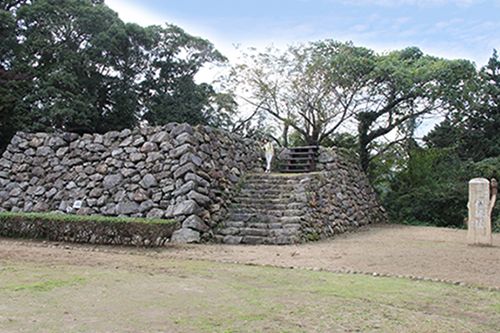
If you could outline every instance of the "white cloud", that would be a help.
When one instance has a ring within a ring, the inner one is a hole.
[[[488,0],[344,0],[343,3],[351,5],[372,5],[388,7],[407,6],[414,6],[425,7],[436,6],[451,5],[464,6],[466,7],[483,3]],[[338,0],[333,0],[334,2]]]
[[[128,1],[120,0],[105,0],[106,4],[112,9],[117,12],[120,18],[124,21],[138,24],[142,26],[159,25],[167,23],[176,25],[182,28],[188,33],[208,40],[224,55],[231,60],[237,58],[237,52],[231,43],[217,37],[215,33],[211,33],[211,28],[196,26],[173,17],[169,17],[162,13],[156,13],[141,5],[134,4]],[[197,81],[202,82],[211,82],[222,73],[220,69],[214,66],[205,66],[196,76]]]
[[[141,6],[138,6],[122,0],[106,0],[105,3],[112,9],[118,13],[120,17],[123,21],[128,22],[136,23],[143,26],[162,24],[166,22],[165,17],[152,12]]]
[[[491,22],[468,22],[460,18],[452,18],[438,22],[417,22],[410,16],[393,17],[372,13],[362,22],[356,22],[357,17],[341,17],[341,24],[331,24],[339,18],[323,17],[319,16],[314,22],[306,22],[299,20],[276,20],[271,22],[263,21],[246,21],[239,17],[228,18],[227,25],[241,30],[241,34],[234,32],[237,37],[227,37],[225,30],[218,33],[211,27],[209,22],[188,22],[164,13],[151,11],[147,7],[147,2],[140,3],[130,0],[106,0],[107,4],[118,13],[124,21],[137,23],[144,26],[153,24],[172,23],[181,27],[191,34],[207,39],[232,62],[236,62],[239,54],[233,44],[240,44],[241,48],[254,47],[261,49],[271,45],[282,49],[289,44],[330,38],[342,41],[352,41],[357,45],[369,47],[378,52],[385,52],[410,46],[420,47],[424,52],[447,58],[464,58],[473,60],[479,65],[485,64],[493,48],[500,48],[499,40],[496,36],[496,31],[500,30],[500,22],[491,27]],[[486,0],[351,0],[324,0],[354,4],[371,4],[383,6],[401,6],[405,5],[426,6],[433,6],[450,4],[469,6],[481,3]],[[209,83],[220,70],[205,68],[198,74],[197,79]],[[442,41],[436,38],[436,32],[443,31],[454,38]],[[242,30],[242,26],[252,26],[256,27],[250,31]],[[500,0],[493,0],[499,4]]]
[[[210,27],[194,25],[190,22],[174,17],[169,16],[164,13],[151,11],[144,4],[138,5],[126,0],[105,0],[105,2],[108,6],[119,14],[119,16],[123,21],[128,22],[136,23],[142,26],[159,25],[167,23],[176,25],[184,29],[187,33],[207,39],[213,42],[218,40],[217,36]]]

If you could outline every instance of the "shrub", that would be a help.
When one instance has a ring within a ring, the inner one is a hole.
[[[467,216],[468,182],[471,178],[482,177],[490,179],[495,176],[498,180],[498,172],[500,168],[500,158],[492,158],[478,162],[461,161],[455,152],[449,149],[434,149],[418,149],[411,152],[406,168],[397,173],[390,185],[390,191],[384,198],[384,203],[389,212],[392,221],[400,223],[425,224],[450,227],[465,227],[465,220]],[[499,206],[498,202],[493,217],[494,229],[500,229],[500,217]]]

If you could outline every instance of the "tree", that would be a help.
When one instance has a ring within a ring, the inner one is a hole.
[[[15,112],[15,106],[21,99],[27,89],[28,74],[18,72],[15,68],[16,56],[18,49],[16,33],[16,21],[13,15],[21,4],[25,3],[25,1],[4,1],[0,7],[0,39],[3,43],[0,43],[0,153],[4,149],[10,139],[20,125],[19,122],[20,115]]]
[[[2,4],[0,15],[0,34],[2,38],[0,65],[1,98],[0,127],[10,129],[1,134],[1,144],[6,144],[15,130],[48,131],[58,129],[77,132],[102,132],[132,127],[145,118],[158,125],[173,121],[208,124],[224,122],[224,113],[232,112],[230,100],[216,92],[212,85],[195,81],[195,76],[206,63],[221,63],[226,60],[208,41],[191,36],[178,27],[172,25],[141,27],[135,24],[126,24],[101,0],[44,0],[18,1],[10,0]],[[23,78],[23,82],[14,79],[4,80],[7,76],[11,78]]]
[[[147,65],[143,73],[144,79],[141,83],[140,88],[143,93],[144,105],[144,118],[154,124],[163,124],[171,121],[207,124],[213,119],[217,124],[215,113],[217,108],[215,104],[220,103],[220,112],[227,108],[231,109],[232,101],[223,98],[217,94],[212,86],[208,84],[197,84],[194,77],[205,63],[221,63],[227,60],[208,41],[187,35],[182,29],[170,24],[165,27],[153,26],[146,28],[149,41],[147,47]]]
[[[124,25],[113,11],[102,4],[95,4],[90,1],[73,1],[39,0],[18,9],[17,19],[22,25],[18,33],[24,40],[21,46],[20,61],[19,66],[32,77],[32,90],[22,99],[26,102],[21,106],[30,117],[30,129],[41,130],[61,129],[78,132],[94,132],[108,129],[104,127],[109,124],[109,128],[126,127],[134,123],[135,104],[126,110],[120,109],[120,127],[113,120],[113,101],[109,97],[110,88],[119,86],[118,81],[123,72],[114,65],[124,60],[122,51],[114,58],[113,49],[114,43],[106,44],[102,42],[109,36],[124,36]],[[124,89],[122,96],[126,100],[128,89]]]
[[[358,129],[357,137],[359,160],[364,171],[368,171],[370,162],[391,147],[412,137],[420,117],[436,112],[448,111],[464,102],[464,94],[471,88],[469,83],[476,74],[474,67],[470,62],[463,60],[447,60],[425,55],[418,48],[412,47],[386,54],[376,54],[368,49],[330,40],[326,40],[307,44],[289,47],[284,53],[270,48],[263,53],[245,55],[246,64],[236,67],[235,72],[242,77],[242,85],[249,87],[246,100],[265,111],[280,124],[283,130],[283,143],[287,145],[291,128],[294,142],[313,145],[326,144],[342,132]],[[388,139],[387,145],[379,142],[382,137]]]
[[[416,120],[420,117],[437,112],[448,112],[461,102],[470,87],[476,73],[474,67],[469,61],[461,60],[447,60],[425,55],[418,48],[408,48],[401,51],[395,51],[388,54],[379,56],[371,76],[366,82],[365,100],[367,104],[357,113],[358,125],[359,155],[361,165],[364,171],[368,171],[373,149],[378,139],[396,130],[400,132],[398,137],[390,142],[396,143],[407,138],[411,138],[415,129]]]
[[[463,160],[470,159],[478,161],[488,158],[500,156],[500,106],[500,62],[496,49],[486,65],[480,70],[478,80],[478,88],[473,95],[473,103],[468,107],[464,109],[457,109],[453,113],[426,136],[425,140],[430,147],[445,148],[453,147]]]
[[[367,49],[354,46],[350,43],[342,43],[328,40],[328,41],[291,46],[284,53],[269,47],[265,53],[253,53],[244,55],[245,63],[237,66],[233,73],[239,77],[238,82],[248,96],[243,98],[251,104],[267,112],[282,127],[282,143],[288,147],[290,130],[296,131],[304,144],[313,145],[321,144],[353,118],[355,111],[358,107],[359,97],[364,89],[363,82],[372,69],[374,60],[374,53]]]

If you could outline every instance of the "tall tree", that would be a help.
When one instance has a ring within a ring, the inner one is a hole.
[[[104,36],[118,35],[124,27],[117,14],[102,4],[95,4],[91,1],[38,0],[19,9],[17,17],[23,26],[19,32],[24,40],[21,50],[23,71],[28,72],[33,78],[33,87],[29,94],[23,98],[26,102],[23,106],[30,115],[35,130],[47,130],[55,128],[81,132],[97,131],[102,124],[107,124],[110,105],[110,101],[102,102],[102,95],[107,93],[109,87],[113,85],[110,81],[116,81],[121,73],[119,70],[113,73],[115,69],[114,62],[118,63],[123,59],[115,59],[101,41]],[[122,124],[126,126],[135,123],[132,119],[135,109],[121,113]]]
[[[56,129],[79,132],[100,132],[134,126],[139,120],[148,119],[154,124],[162,124],[172,121],[186,121],[194,124],[221,123],[233,106],[230,99],[216,92],[210,84],[195,82],[195,76],[206,63],[222,63],[226,60],[208,41],[191,36],[178,27],[172,25],[141,27],[135,24],[126,24],[101,0],[8,0],[0,8],[0,34],[2,41],[0,48],[0,88],[1,92],[0,127],[11,129],[0,133],[1,145],[6,143],[16,129],[50,131]]]
[[[17,61],[16,56],[19,50],[17,39],[15,13],[20,6],[27,1],[18,0],[3,1],[0,6],[0,39],[2,42],[0,44],[0,152],[5,148],[10,138],[20,126],[20,114],[14,109],[27,90],[28,75],[17,71],[15,67]]]
[[[141,84],[141,89],[144,94],[144,118],[155,124],[161,124],[171,121],[197,123],[208,123],[210,118],[209,114],[212,110],[210,103],[214,101],[216,93],[211,85],[195,83],[195,76],[204,64],[209,63],[223,62],[227,60],[218,52],[214,48],[212,44],[205,40],[187,35],[181,28],[171,25],[165,27],[153,26],[146,28],[149,41],[147,47],[148,66],[143,73],[144,79]]]
[[[417,48],[413,47],[379,56],[369,79],[365,81],[365,98],[366,104],[357,112],[358,125],[359,157],[363,170],[368,171],[373,149],[378,139],[399,130],[399,138],[407,136],[411,137],[415,127],[415,121],[420,117],[437,112],[448,112],[461,102],[476,74],[473,64],[464,60],[447,60],[425,55]],[[394,144],[397,140],[391,139]]]
[[[454,147],[459,155],[462,159],[471,159],[475,161],[479,161],[487,158],[500,156],[500,62],[497,51],[495,49],[487,65],[482,68],[479,73],[478,88],[473,95],[473,102],[467,108],[459,109],[454,112],[444,121],[426,136],[425,140],[430,147],[445,148]]]
[[[370,50],[354,46],[350,43],[342,43],[328,40],[322,42],[291,46],[284,52],[270,48],[263,53],[252,53],[245,56],[245,63],[237,66],[233,72],[239,77],[239,84],[249,91],[245,99],[253,105],[267,112],[283,129],[282,141],[286,147],[290,130],[297,132],[306,144],[315,145],[323,143],[329,136],[337,131],[350,120],[352,120],[359,103],[359,97],[364,89],[363,81],[373,68],[374,54]]]

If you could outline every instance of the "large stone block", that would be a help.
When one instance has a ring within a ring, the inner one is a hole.
[[[160,131],[151,136],[150,141],[158,144],[169,140],[169,136],[168,132],[164,131]]]
[[[207,232],[210,228],[205,224],[201,218],[195,215],[192,215],[185,219],[182,225],[183,227],[184,228],[189,228],[202,232]]]
[[[120,174],[114,174],[112,175],[108,175],[104,177],[103,184],[104,189],[111,189],[118,186],[121,182],[122,182],[123,178]]]
[[[171,158],[176,158],[176,159],[185,154],[191,152],[195,151],[194,150],[193,146],[190,144],[184,144],[182,145],[177,147],[171,150],[170,150],[169,154]]]
[[[188,143],[194,146],[197,144],[197,140],[196,139],[192,134],[185,132],[183,133],[182,133],[176,137],[176,140],[180,146],[181,145],[187,143]]]
[[[117,204],[116,207],[116,214],[121,215],[126,215],[135,214],[140,212],[140,207],[137,203],[130,201],[123,201]]]
[[[185,174],[190,173],[196,173],[196,166],[192,163],[188,163],[186,164],[181,166],[175,170],[173,174],[174,178],[174,179],[178,179],[184,176]]]
[[[194,132],[193,127],[190,125],[186,123],[182,123],[184,124],[179,124],[172,129],[170,135],[175,138],[179,135],[183,133],[193,134]]]
[[[142,179],[140,183],[140,184],[144,189],[148,189],[154,187],[158,185],[156,178],[151,174],[147,173]]]
[[[188,198],[194,200],[199,204],[203,206],[204,206],[211,202],[211,199],[207,196],[199,193],[193,190],[189,192],[187,196]]]
[[[172,235],[171,242],[174,243],[186,244],[187,243],[199,243],[201,239],[200,234],[199,232],[189,228],[181,228],[173,233]]]
[[[181,187],[176,190],[172,192],[172,196],[175,197],[176,197],[187,194],[188,193],[196,188],[196,183],[193,181],[188,181],[188,182],[182,185]]]
[[[159,149],[157,144],[152,142],[146,142],[141,146],[140,151],[140,152],[144,153],[148,153],[158,151]]]
[[[184,201],[179,203],[175,206],[174,206],[172,214],[174,216],[186,215],[191,215],[199,213],[201,209],[197,203],[193,200],[186,200]]]

